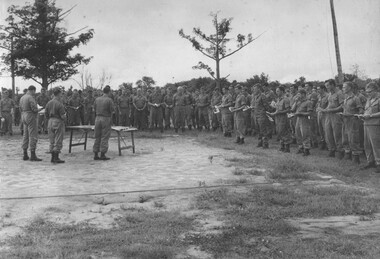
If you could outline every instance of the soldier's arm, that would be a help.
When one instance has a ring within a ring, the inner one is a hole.
[[[30,98],[32,99],[29,99],[29,104],[32,111],[32,112],[37,113],[38,113],[39,110],[38,109],[37,103],[34,99]]]

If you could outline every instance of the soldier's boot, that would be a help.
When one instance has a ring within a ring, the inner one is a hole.
[[[164,128],[162,127],[160,127],[160,132],[163,133],[164,132]]]
[[[239,144],[241,140],[240,141],[240,137],[237,137],[235,143]]]
[[[244,144],[245,142],[244,143],[244,138],[240,138],[240,143],[238,144]]]
[[[284,152],[285,150],[285,144],[283,143],[279,144],[281,145],[280,149],[278,151]]]
[[[302,147],[298,148],[298,149],[296,153],[297,154],[304,154],[304,149],[305,148]]]
[[[110,160],[110,158],[108,157],[106,157],[104,152],[101,152],[100,160]]]
[[[55,163],[55,152],[53,151],[49,152],[51,153],[51,163]]]
[[[326,142],[322,141],[319,146],[320,150],[325,150],[326,148]]]
[[[263,142],[263,147],[262,145],[263,149],[268,149],[269,147],[269,146],[268,142]]]
[[[94,152],[94,160],[100,160],[100,158],[98,154],[98,152]]]
[[[59,152],[55,152],[55,163],[65,163],[65,161],[60,159],[59,156]]]
[[[342,160],[344,157],[345,152],[343,151],[338,151],[337,158],[340,160]]]
[[[188,129],[191,130],[192,130],[192,125],[188,125]]]
[[[185,127],[182,127],[182,132],[185,132]],[[190,127],[191,127],[191,126],[190,125]]]
[[[286,153],[290,153],[290,144],[286,144],[285,147],[284,153],[285,152]]]
[[[310,154],[310,153],[309,149],[305,149],[303,155],[304,156],[309,156]]]
[[[355,164],[360,164],[360,156],[358,155],[353,155],[352,158],[354,159],[352,159]]]
[[[257,147],[263,147],[263,143],[262,139],[259,139],[259,141],[257,145]]]
[[[352,154],[350,153],[345,153],[344,158],[344,160],[352,160]]]
[[[359,169],[363,170],[370,169],[371,168],[375,168],[376,166],[375,162],[373,161],[374,162],[370,162],[364,166]]]
[[[28,154],[27,149],[24,149],[23,152],[23,159],[24,161],[29,160],[29,158]]]
[[[34,161],[39,162],[37,161],[42,161],[42,159],[38,158],[36,155],[35,151],[31,151],[31,154],[30,161]]]
[[[318,142],[316,141],[314,142],[313,143],[313,148],[318,148],[319,146]]]
[[[329,151],[328,157],[335,157],[335,151],[331,150],[332,151]]]

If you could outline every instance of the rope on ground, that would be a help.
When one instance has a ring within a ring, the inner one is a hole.
[[[78,197],[89,196],[108,195],[123,194],[140,193],[149,192],[172,191],[190,190],[203,189],[207,189],[223,187],[242,187],[246,186],[267,185],[271,185],[274,183],[251,183],[247,184],[230,184],[212,185],[208,186],[186,187],[172,188],[154,189],[136,190],[132,191],[128,191],[106,192],[89,193],[77,194],[69,194],[57,195],[37,196],[33,196],[11,197],[0,197],[0,201],[3,200],[21,200],[36,199],[57,198]]]

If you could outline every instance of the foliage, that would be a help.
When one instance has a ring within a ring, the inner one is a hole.
[[[155,85],[156,83],[153,79],[152,77],[144,76],[143,75],[142,79],[138,80],[136,83],[137,86],[140,87],[151,87]]]
[[[81,30],[69,34],[66,29],[59,26],[72,9],[65,11],[55,6],[55,2],[46,0],[37,0],[33,4],[27,3],[22,7],[11,5],[8,9],[9,17],[6,19],[7,25],[0,27],[4,33],[0,39],[4,46],[13,41],[13,51],[6,54],[3,58],[5,63],[9,65],[13,58],[15,62],[15,74],[26,79],[31,79],[40,84],[45,88],[52,83],[60,80],[65,81],[78,72],[77,67],[82,64],[89,64],[91,57],[87,58],[78,53],[73,55],[69,54],[73,49],[83,44],[87,44],[94,34],[94,30],[91,29],[74,37],[73,35]]]

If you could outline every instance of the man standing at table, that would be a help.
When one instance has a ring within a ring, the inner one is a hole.
[[[110,86],[106,85],[103,90],[103,95],[95,99],[94,105],[95,115],[96,115],[95,122],[95,141],[93,147],[94,156],[94,160],[108,160],[111,159],[105,156],[105,155],[108,150],[108,144],[111,133],[112,117],[114,110],[114,103],[109,96],[111,90]],[[101,152],[101,156],[98,155],[99,151]]]

